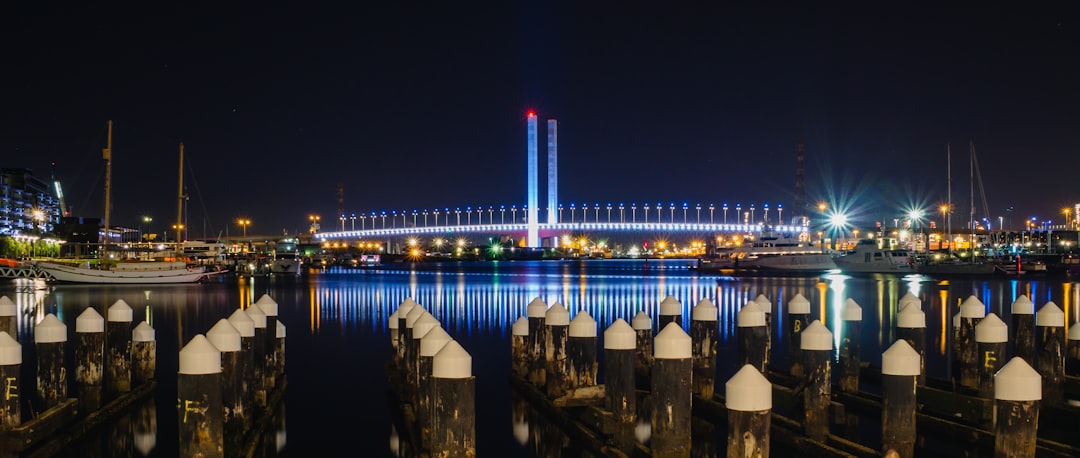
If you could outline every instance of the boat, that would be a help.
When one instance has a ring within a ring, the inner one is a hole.
[[[269,263],[269,271],[273,274],[298,274],[301,272],[302,260],[295,252],[275,252],[272,257]]]
[[[917,265],[911,252],[906,249],[891,249],[878,246],[878,239],[861,239],[851,250],[835,258],[836,265],[844,273],[914,273]]]
[[[834,254],[807,240],[802,240],[797,233],[778,233],[767,229],[759,236],[745,238],[742,244],[736,247],[719,249],[714,255],[698,259],[697,269],[704,271],[738,270],[743,271],[765,271],[797,273],[816,273],[836,269],[837,265],[834,261]]]
[[[70,262],[56,261],[39,261],[34,263],[35,268],[47,273],[53,280],[63,282],[105,284],[138,284],[191,283],[198,282],[211,275],[224,272],[216,270],[207,270],[204,266],[192,265],[182,260],[148,260],[128,259],[117,261],[105,259],[96,262],[82,260]],[[108,253],[110,218],[110,205],[112,125],[111,119],[108,124],[107,147],[102,151],[106,164],[104,226],[106,230],[101,253]],[[183,162],[183,144],[180,145],[181,165]]]

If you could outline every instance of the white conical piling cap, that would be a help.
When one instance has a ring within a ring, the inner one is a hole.
[[[21,345],[11,336],[5,331],[0,331],[0,366],[20,365],[22,361],[22,352]]]
[[[897,327],[902,328],[913,329],[926,328],[925,313],[917,306],[910,302],[911,305],[906,306],[899,311],[897,315]]]
[[[133,310],[123,299],[119,299],[111,306],[107,309],[107,321],[112,322],[127,322],[129,323],[133,321]]]
[[[202,334],[197,334],[192,338],[190,342],[181,349],[179,353],[179,374],[195,375],[212,374],[221,372],[221,352]]]
[[[156,330],[152,327],[144,320],[139,323],[132,331],[132,342],[153,342],[156,338]]]
[[[149,432],[135,432],[133,435],[133,443],[136,450],[143,456],[149,456],[150,454],[156,446],[156,430]]]
[[[280,321],[276,321],[276,339],[282,339],[286,337],[286,326]]]
[[[1019,401],[1028,401],[1041,400],[1042,394],[1042,382],[1040,374],[1024,361],[1022,357],[1015,356],[994,375],[994,398],[998,400]]]
[[[237,309],[229,316],[228,320],[235,327],[242,337],[254,337],[254,330],[255,326],[254,321],[243,309]]]
[[[205,335],[206,339],[216,348],[221,352],[236,352],[241,350],[241,337],[238,331],[231,325],[227,319],[220,319]]]
[[[1038,311],[1036,315],[1036,326],[1051,327],[1064,327],[1065,320],[1063,311],[1052,301],[1049,301],[1042,307]]]
[[[652,330],[652,320],[650,316],[646,314],[643,310],[639,310],[639,312],[632,318],[631,323],[634,330]]]
[[[1071,325],[1067,334],[1067,340],[1080,340],[1080,321],[1076,322]]]
[[[960,310],[961,318],[984,318],[986,311],[985,304],[973,295],[971,295],[961,303]]]
[[[690,336],[675,322],[670,322],[654,337],[654,358],[659,359],[687,359],[692,357],[692,341]]]
[[[662,301],[659,306],[659,314],[665,316],[676,316],[682,314],[682,303],[672,295],[667,295]]]
[[[94,307],[88,307],[76,318],[76,333],[99,333],[104,332],[105,324],[105,319],[98,313]]]
[[[425,357],[432,357],[436,354],[449,342],[453,340],[446,330],[440,326],[435,326],[420,339],[420,356]]]
[[[976,342],[989,343],[1000,343],[1008,341],[1008,326],[994,313],[988,313],[975,327],[975,338]]]
[[[766,326],[765,313],[761,310],[759,305],[755,301],[750,301],[740,309],[737,315],[737,327],[753,327]]]
[[[960,329],[961,314],[962,313],[958,312],[952,316],[952,324],[954,329]]]
[[[788,314],[809,314],[811,305],[808,299],[806,299],[801,293],[797,293],[788,303]]]
[[[15,316],[17,313],[17,307],[15,303],[5,295],[0,298],[0,316]]]
[[[426,312],[413,324],[412,339],[420,339],[433,328],[441,324],[434,316]]]
[[[405,323],[407,328],[411,329],[414,325],[417,320],[426,313],[428,313],[424,307],[417,304],[412,307],[406,316],[406,319]]]
[[[436,353],[433,357],[432,375],[434,378],[453,379],[457,379],[468,378],[472,376],[472,357],[455,339],[445,344],[443,348]]]
[[[584,310],[580,310],[570,322],[568,333],[570,337],[597,337],[597,322]]]
[[[847,298],[845,301],[841,311],[841,319],[844,321],[862,321],[862,308],[853,298]]]
[[[258,307],[268,316],[278,316],[278,303],[271,298],[268,294],[264,294],[253,304]]]
[[[34,330],[34,339],[35,343],[55,343],[67,341],[67,331],[66,325],[56,318],[54,314],[50,313],[45,316],[36,326]]]
[[[398,311],[394,311],[388,318],[388,329],[399,329],[399,322]]]
[[[898,304],[898,310],[902,309],[908,304],[913,303],[917,303],[921,305],[921,300],[915,295],[910,291],[908,291],[899,299]]]
[[[517,336],[528,336],[529,332],[528,319],[525,317],[520,317],[512,324],[512,335]]]
[[[258,307],[252,306],[247,307],[244,311],[253,322],[254,324],[254,328],[266,328],[266,316],[264,312]]]
[[[544,318],[547,310],[548,306],[540,297],[536,297],[527,305],[527,318]]]
[[[803,350],[827,350],[831,351],[833,348],[833,336],[830,330],[825,327],[819,320],[814,320],[811,324],[800,333],[801,338],[800,347]]]
[[[882,375],[910,376],[918,376],[921,372],[921,357],[917,351],[904,339],[899,339],[882,354]]]
[[[1012,314],[1016,315],[1020,314],[1033,315],[1035,311],[1034,309],[1034,305],[1027,295],[1021,294],[1012,303]]]
[[[604,332],[604,348],[610,350],[632,350],[636,348],[636,331],[624,320],[620,318],[611,324]]]
[[[772,384],[761,372],[752,365],[746,363],[734,376],[725,383],[726,407],[730,410],[744,412],[756,412],[770,410],[772,406]]]
[[[398,308],[396,312],[397,312],[399,318],[406,318],[411,309],[417,305],[410,297],[400,303]]]
[[[763,294],[759,294],[754,300],[759,306],[762,311],[767,314],[771,314],[772,306],[772,302]]]
[[[568,326],[570,321],[569,312],[560,302],[556,301],[545,313],[545,325],[550,326]]]
[[[707,298],[702,298],[695,306],[692,311],[692,321],[718,321],[718,308]]]

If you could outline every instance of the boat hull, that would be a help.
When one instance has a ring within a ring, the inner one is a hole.
[[[175,283],[193,283],[201,280],[210,274],[203,267],[191,268],[138,269],[124,270],[107,270],[45,262],[39,262],[34,265],[38,269],[47,273],[55,280],[61,282],[108,284],[152,284]]]

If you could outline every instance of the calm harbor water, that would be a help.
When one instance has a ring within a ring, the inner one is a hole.
[[[267,445],[270,455],[287,456],[346,450],[373,456],[390,455],[394,444],[385,367],[392,353],[386,327],[388,316],[409,296],[430,311],[473,357],[473,371],[477,378],[477,443],[481,456],[531,456],[535,448],[511,419],[516,404],[509,382],[511,325],[534,297],[563,303],[573,314],[586,309],[597,321],[601,332],[616,318],[628,319],[642,309],[655,318],[660,301],[670,294],[684,304],[684,326],[689,324],[690,309],[704,297],[719,307],[720,335],[717,383],[721,394],[724,382],[734,373],[736,310],[761,293],[774,302],[773,324],[782,330],[786,301],[799,292],[811,301],[813,315],[836,333],[839,307],[849,297],[863,306],[862,359],[880,365],[880,353],[894,341],[895,303],[910,289],[922,299],[927,319],[927,371],[931,376],[946,377],[949,371],[948,318],[961,300],[973,294],[1009,323],[1009,306],[1018,294],[1028,294],[1037,307],[1054,300],[1065,312],[1068,324],[1077,321],[1080,289],[1074,278],[1000,277],[942,280],[919,276],[728,277],[691,271],[688,260],[600,260],[398,265],[375,270],[335,269],[292,277],[235,277],[198,285],[110,286],[58,285],[17,279],[0,285],[0,293],[19,304],[19,341],[33,342],[33,325],[48,313],[55,313],[69,328],[68,358],[72,360],[75,318],[89,305],[103,309],[121,298],[135,309],[135,322],[146,318],[158,332],[158,386],[152,402],[134,409],[133,416],[156,417],[155,428],[106,426],[62,452],[64,456],[113,455],[117,448],[132,448],[134,456],[177,457],[176,371],[178,350],[196,334],[205,333],[220,319],[268,294],[279,303],[279,319],[287,326],[285,406]],[[774,330],[773,364],[782,368],[788,365],[782,333]],[[34,346],[24,344],[24,382],[34,375]],[[725,430],[712,431],[714,442],[702,444],[723,456]],[[875,442],[873,423],[862,425],[869,446]],[[542,440],[559,449],[564,440],[553,437]],[[33,395],[33,386],[23,383],[23,396]],[[117,435],[131,435],[126,445]]]

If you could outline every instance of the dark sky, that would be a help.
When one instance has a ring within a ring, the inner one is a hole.
[[[238,233],[237,216],[253,219],[250,234],[305,230],[309,214],[321,214],[325,225],[337,225],[337,184],[342,183],[347,213],[525,203],[525,118],[528,108],[560,121],[560,201],[565,202],[708,202],[794,204],[796,140],[805,137],[807,190],[811,203],[833,196],[838,205],[860,209],[866,221],[892,219],[913,203],[935,207],[946,199],[946,148],[951,142],[953,199],[964,221],[971,206],[969,141],[974,143],[984,190],[973,187],[979,216],[984,192],[988,217],[1062,219],[1061,208],[1080,201],[1076,177],[1080,163],[1080,16],[1065,9],[968,8],[958,9],[843,9],[694,7],[634,8],[619,2],[496,2],[479,9],[455,2],[423,7],[411,2],[349,3],[338,8],[215,5],[204,8],[51,9],[39,2],[19,2],[4,15],[5,67],[0,143],[3,166],[28,167],[48,178],[53,160],[76,214],[100,217],[103,197],[105,124],[114,119],[113,223],[133,225],[149,214],[159,229],[175,220],[178,144],[185,142],[191,236]]]

